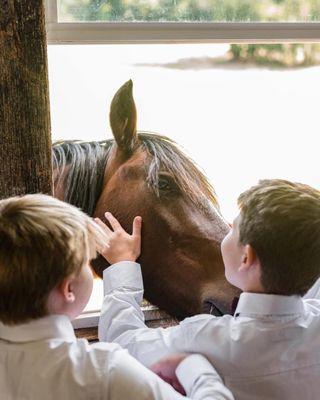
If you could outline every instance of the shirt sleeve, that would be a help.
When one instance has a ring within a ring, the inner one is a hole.
[[[213,322],[215,317],[208,315],[201,315],[189,318],[176,326],[168,328],[160,328],[152,329],[147,327],[144,322],[144,317],[140,307],[143,296],[143,283],[140,265],[132,262],[122,262],[113,265],[104,271],[104,291],[105,295],[98,327],[100,341],[115,342],[127,349],[129,353],[145,365],[149,366],[161,358],[173,353],[180,352],[203,352],[203,342],[198,335],[204,335],[207,329],[207,325]],[[221,330],[216,329],[217,333],[224,337],[226,332],[224,325]],[[208,347],[212,347],[212,343],[208,343]]]
[[[109,363],[105,372],[107,379],[102,380],[102,399],[109,400],[121,400],[125,399],[136,400],[181,400],[185,399],[208,400],[232,400],[234,398],[230,391],[224,386],[218,374],[210,364],[203,356],[197,355],[192,355],[183,360],[177,369],[177,375],[180,382],[186,390],[187,398],[177,392],[168,384],[129,355],[123,350],[118,350],[113,356]]]
[[[211,387],[213,399],[220,400],[234,399],[233,395],[227,387],[222,382],[221,378],[206,358],[199,354],[191,355],[181,362],[176,370],[176,374],[180,382],[184,388],[189,398],[198,399],[207,398]]]
[[[145,325],[143,312],[141,310],[140,306],[143,296],[143,283],[140,264],[131,262],[123,262],[112,265],[104,271],[103,277],[104,283],[104,299],[98,326],[99,341],[116,342],[128,350],[130,354],[146,365],[150,365],[159,359],[173,352],[183,351],[184,346],[181,342],[180,331],[179,326],[166,329],[159,328],[155,329],[150,329]]]

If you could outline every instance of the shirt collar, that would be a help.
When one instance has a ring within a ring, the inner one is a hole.
[[[241,293],[238,304],[235,311],[235,316],[241,315],[242,316],[256,316],[260,317],[267,316],[287,316],[303,314],[304,310],[304,306],[302,298],[299,296],[287,296],[266,294],[250,293]]]
[[[55,339],[59,338],[68,341],[75,341],[76,339],[70,319],[64,315],[51,315],[46,317],[33,320],[25,324],[13,325],[7,325],[0,323],[0,339],[12,342],[29,342],[50,339]]]

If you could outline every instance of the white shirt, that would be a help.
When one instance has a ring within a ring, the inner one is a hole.
[[[91,345],[84,339],[76,339],[70,320],[65,316],[59,316],[55,315],[30,322],[24,325],[10,326],[0,324],[0,400],[90,400],[97,399],[120,400],[185,399],[170,386],[133,358],[117,344],[99,343]],[[191,399],[207,399],[232,400],[233,396],[223,385],[220,378],[207,360],[198,354],[185,359],[177,368],[177,376]]]
[[[320,398],[319,388],[320,368],[320,300],[303,300],[297,296],[282,296],[246,293],[241,294],[234,316],[215,317],[210,315],[200,315],[186,319],[177,326],[165,329],[150,329],[145,326],[139,305],[143,295],[143,285],[140,266],[135,263],[124,262],[112,266],[104,271],[105,298],[103,308],[103,316],[100,321],[99,332],[100,340],[114,341],[127,348],[132,355],[146,365],[150,365],[158,359],[170,353],[184,351],[202,353],[212,362],[227,386],[238,400],[250,399],[269,400],[315,400]]]
[[[320,278],[319,278],[306,294],[304,297],[306,299],[320,299]]]

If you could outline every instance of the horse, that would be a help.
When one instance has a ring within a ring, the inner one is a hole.
[[[133,218],[137,215],[143,216],[141,257],[137,260],[141,264],[145,291],[145,298],[150,302],[174,317],[180,319],[200,313],[209,313],[219,316],[229,312],[232,300],[239,295],[239,291],[226,281],[220,247],[221,241],[230,229],[220,211],[215,191],[205,176],[175,142],[168,137],[149,132],[137,131],[137,114],[132,92],[133,85],[131,79],[119,89],[113,98],[110,109],[110,124],[114,138],[97,142],[84,142],[72,141],[58,142],[53,145],[54,196],[78,207],[91,216],[103,219],[105,211],[111,211],[129,233]],[[110,265],[101,256],[92,262],[96,275],[102,276],[103,270]]]

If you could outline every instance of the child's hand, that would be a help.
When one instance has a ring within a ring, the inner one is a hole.
[[[175,372],[178,366],[189,354],[185,353],[181,353],[179,354],[175,354],[167,357],[160,360],[156,363],[151,366],[150,369],[165,381],[171,385],[175,390],[183,395],[186,395],[185,391],[178,379]]]
[[[103,248],[98,250],[101,255],[111,264],[114,264],[121,261],[136,261],[140,254],[141,250],[141,225],[142,221],[141,217],[135,217],[133,223],[132,235],[129,235],[122,227],[116,218],[110,213],[106,211],[105,216],[113,229],[113,231],[98,218],[95,218],[95,222],[104,230],[108,238],[108,243]]]

